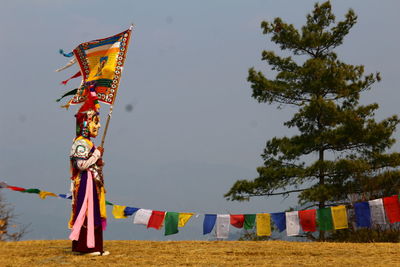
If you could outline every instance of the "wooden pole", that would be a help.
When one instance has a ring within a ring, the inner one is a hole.
[[[104,147],[105,138],[106,136],[110,121],[113,109],[113,105],[110,106],[110,111],[109,111],[106,123],[103,134],[101,142],[101,147]],[[129,28],[129,30],[133,31],[134,26],[133,22]],[[115,100],[116,94],[114,97],[114,102]],[[126,47],[128,48],[128,44]],[[126,52],[127,54],[127,51]]]
[[[107,118],[106,124],[104,130],[101,142],[101,147],[104,147],[105,138],[106,136],[110,121],[112,114],[113,109],[113,105],[111,105],[110,108]]]

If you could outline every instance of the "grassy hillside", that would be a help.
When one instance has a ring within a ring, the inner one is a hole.
[[[238,266],[379,266],[400,266],[400,244],[386,243],[361,244],[341,243],[324,243],[272,241],[259,242],[249,241],[167,241],[105,241],[105,247],[112,255],[100,257],[74,255],[70,250],[70,241],[55,241],[27,241],[0,243],[0,266],[136,266]]]

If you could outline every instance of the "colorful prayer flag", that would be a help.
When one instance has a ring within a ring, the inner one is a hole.
[[[292,212],[287,212],[285,213],[286,217],[286,226],[287,236],[295,236],[299,235],[300,231],[300,228],[298,211],[290,211]]]
[[[195,213],[179,213],[179,220],[178,227],[184,227],[189,220],[194,214]]]
[[[348,224],[346,208],[344,205],[340,205],[340,206],[331,207],[331,208],[333,223],[335,230],[348,228]]]
[[[273,222],[280,232],[284,231],[286,228],[286,217],[285,212],[281,212],[279,213],[271,213],[271,217]]]
[[[317,210],[317,218],[318,226],[319,230],[328,231],[333,229],[333,222],[331,208],[329,207],[325,208],[322,208]]]
[[[232,215],[231,213],[230,218],[230,224],[235,227],[238,228],[243,228],[244,223],[245,219],[245,216],[243,214],[237,215]]]
[[[400,209],[399,200],[397,195],[393,195],[395,196],[388,197],[384,197],[383,200],[385,211],[390,223],[400,222]]]
[[[178,228],[179,218],[179,213],[175,212],[167,212],[165,218],[165,235],[170,235],[175,234],[179,232]]]
[[[218,214],[217,216],[216,225],[217,223],[216,232],[216,237],[222,239],[227,239],[229,235],[230,217],[230,215],[226,214]]]
[[[131,207],[126,207],[124,211],[124,215],[126,216],[130,216],[134,214],[135,212],[139,210],[139,208]]]
[[[166,211],[155,211],[153,210],[147,226],[147,228],[154,228],[158,230],[161,229],[162,226],[164,221]]]
[[[356,223],[357,227],[371,227],[371,216],[369,204],[368,202],[359,202],[354,204],[355,215]]]
[[[217,215],[215,214],[205,214],[205,217],[203,223],[203,235],[210,233],[214,227],[216,221]]]
[[[20,192],[27,193],[32,193],[39,194],[40,192],[40,190],[35,188],[30,188],[32,189],[27,189],[23,191]]]
[[[58,196],[65,199],[72,199],[72,195],[70,194],[59,194]]]
[[[146,225],[147,227],[150,218],[152,214],[152,210],[146,209],[139,209],[136,213],[134,218],[133,221],[134,224],[139,224]]]
[[[299,216],[300,224],[304,232],[315,232],[316,230],[316,211],[315,209],[312,209],[308,210],[303,210],[299,211]]]
[[[256,214],[256,230],[257,236],[271,236],[271,231],[270,214],[266,213],[258,213],[260,214]]]
[[[126,207],[127,206],[113,205],[113,208],[112,213],[115,219],[122,219],[127,218],[124,213],[124,211]]]
[[[24,188],[12,186],[8,186],[6,187],[14,191],[24,191],[27,189]]]
[[[48,196],[58,197],[59,196],[51,192],[44,191],[40,191],[39,193],[39,197],[42,199],[44,199]]]
[[[245,221],[244,219],[244,229],[249,230],[253,229],[255,224],[256,216],[256,214],[245,214],[244,217]]]
[[[380,199],[370,200],[369,203],[371,214],[371,220],[373,225],[387,224],[386,223],[385,212],[382,198],[378,198]]]

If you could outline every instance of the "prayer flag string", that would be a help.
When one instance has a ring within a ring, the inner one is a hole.
[[[217,238],[225,239],[229,237],[230,225],[247,230],[255,229],[255,233],[259,236],[271,236],[272,228],[272,223],[281,232],[286,230],[288,236],[298,236],[305,232],[314,232],[318,230],[328,231],[348,228],[349,220],[347,209],[349,208],[344,205],[325,207],[326,208],[272,213],[240,214],[204,214],[203,227],[203,235],[211,233],[214,229]],[[154,228],[158,230],[164,227],[164,235],[178,234],[180,227],[184,227],[194,214],[196,219],[201,213],[189,212],[183,212],[161,211],[119,205],[106,201],[106,205],[113,206],[112,213],[115,219],[124,219],[134,215],[133,223],[145,225],[148,228]],[[389,223],[395,223],[400,221],[400,204],[398,195],[394,195],[387,197],[354,203],[355,224],[357,228],[367,227],[368,228]],[[8,185],[6,182],[0,182],[0,189],[8,189],[23,193],[36,194],[42,199],[49,197],[56,197],[66,199],[72,199],[72,194],[57,194],[35,188],[26,188]]]

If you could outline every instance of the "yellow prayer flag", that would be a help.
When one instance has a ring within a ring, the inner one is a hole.
[[[335,230],[336,229],[344,229],[348,228],[348,224],[346,208],[344,205],[339,205],[341,206],[331,207],[331,211],[334,225]]]
[[[48,196],[59,197],[55,194],[50,192],[44,191],[40,191],[39,193],[39,197],[42,199],[44,199]]]
[[[126,207],[127,206],[113,205],[113,208],[112,213],[115,219],[121,219],[126,218],[128,217],[124,215],[124,211]]]
[[[184,227],[185,225],[188,221],[194,214],[195,213],[179,213],[179,221],[178,226],[180,227]]]
[[[257,236],[270,236],[271,234],[271,233],[270,214],[266,213],[262,213],[260,214],[256,214],[256,226]]]
[[[106,208],[106,204],[105,193],[104,187],[101,187],[100,196],[100,216],[103,218],[107,218]]]

